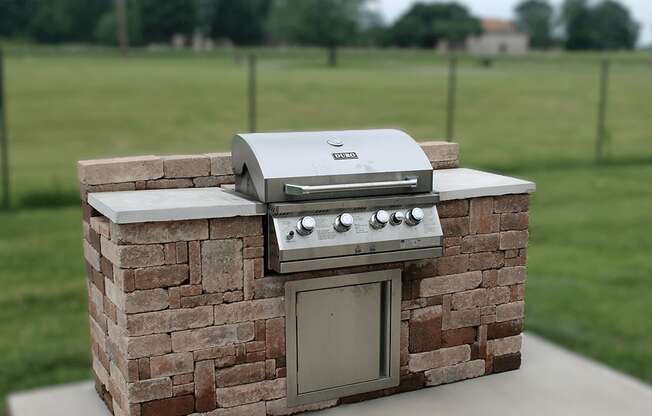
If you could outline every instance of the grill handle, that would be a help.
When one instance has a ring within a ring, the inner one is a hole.
[[[335,192],[351,191],[374,190],[378,190],[404,188],[415,188],[417,185],[417,178],[394,181],[371,182],[361,183],[336,184],[328,185],[305,185],[285,184],[284,190],[286,195],[305,195]]]

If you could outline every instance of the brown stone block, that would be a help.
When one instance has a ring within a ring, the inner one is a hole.
[[[462,247],[460,246],[453,246],[449,247],[444,247],[443,250],[443,256],[456,256],[462,254]]]
[[[248,363],[260,362],[261,361],[266,361],[266,356],[265,351],[258,351],[256,352],[247,352],[245,362]]]
[[[106,257],[102,256],[100,258],[100,269],[102,274],[112,281],[114,280],[113,271],[113,265]]]
[[[515,302],[499,305],[498,305],[496,309],[497,322],[500,322],[518,319],[524,317],[524,301],[517,301]]]
[[[442,319],[442,306],[432,306],[426,308],[413,310],[411,318],[409,322],[409,352],[416,353],[434,350],[440,347],[441,343]]]
[[[199,361],[222,358],[230,356],[235,356],[235,348],[232,344],[220,347],[213,347],[201,350],[194,351],[194,360]]]
[[[162,157],[164,165],[164,176],[167,178],[191,178],[211,175],[210,174],[210,160],[208,156],[204,155],[176,155],[172,156],[164,156]]]
[[[266,378],[267,380],[276,379],[276,369],[275,360],[273,359],[267,359],[269,360],[265,360],[266,372]]]
[[[262,258],[264,255],[264,248],[262,247],[248,247],[243,249],[243,257],[246,259],[258,258]]]
[[[203,220],[176,221],[154,222],[127,224],[119,224],[111,223],[111,231],[112,241],[116,241],[119,244],[140,244],[173,243],[181,241],[203,240],[208,238],[208,220]]]
[[[175,353],[152,357],[150,359],[150,369],[151,377],[156,378],[177,375],[187,373],[193,371],[193,354],[189,352],[185,353]]]
[[[225,292],[223,296],[224,303],[230,303],[239,302],[244,300],[244,295],[243,291],[239,290],[235,291]]]
[[[247,355],[243,355],[242,361],[238,362],[237,360],[237,356],[227,356],[215,359],[215,366],[217,369],[222,368],[230,367],[235,365],[239,363],[244,363]]]
[[[457,160],[449,160],[445,161],[437,161],[431,162],[431,165],[434,170],[449,169],[456,168],[460,165],[459,164]]]
[[[469,234],[469,217],[460,217],[458,218],[443,218],[440,220],[444,237],[451,237],[464,236]]]
[[[266,339],[266,321],[264,320],[258,320],[254,322],[255,326],[255,340],[258,341],[265,341]]]
[[[442,333],[442,342],[441,347],[446,348],[466,344],[474,344],[476,337],[476,329],[473,327],[467,327],[463,328],[455,329],[444,331]]]
[[[412,261],[405,262],[405,268],[402,277],[403,281],[435,276],[437,274],[436,263],[436,259],[426,259],[422,260]]]
[[[131,182],[139,180],[146,180],[159,178],[163,176],[163,162],[160,158],[153,156],[142,156],[138,157],[127,157],[110,159],[84,160],[78,162],[78,178],[83,184],[94,185],[99,185],[124,182]]]
[[[481,270],[494,269],[502,267],[504,263],[504,256],[503,252],[498,251],[494,252],[486,252],[470,254],[469,259],[469,270]]]
[[[266,400],[271,400],[280,398],[285,396],[285,392],[286,388],[284,379],[268,380],[250,384],[231,387],[217,388],[217,400],[220,407],[225,407],[230,408],[234,407]]]
[[[414,354],[410,354],[409,361],[409,370],[414,373],[435,368],[452,365],[467,361],[470,359],[470,352],[471,350],[469,345],[462,345],[448,348],[442,348],[432,351]]]
[[[400,365],[405,367],[408,363],[409,355],[409,321],[402,321],[400,325]],[[403,311],[407,313],[409,318],[410,314],[409,311]]]
[[[514,370],[520,368],[521,362],[521,352],[497,357],[493,357],[493,373],[497,373]]]
[[[518,284],[510,287],[510,300],[511,302],[520,301],[524,300],[525,294],[525,284]]]
[[[238,239],[230,240],[211,240],[203,242],[201,251],[202,261],[202,284],[206,292],[222,292],[243,289],[243,270],[242,241]]]
[[[244,248],[253,247],[263,247],[264,245],[264,236],[262,235],[255,235],[257,236],[253,236],[243,237],[243,246]]]
[[[195,386],[194,383],[190,383],[186,384],[178,385],[173,385],[173,396],[176,397],[181,396],[190,395],[194,397]]]
[[[240,324],[215,326],[176,332],[172,332],[172,347],[173,351],[178,352],[193,351],[216,347],[253,340],[254,336],[254,326],[253,322],[246,322]]]
[[[218,387],[227,387],[244,384],[252,383],[265,380],[266,375],[265,368],[265,361],[242,364],[227,368],[217,370],[215,380]],[[195,383],[197,378],[195,375]]]
[[[266,321],[265,330],[266,354],[266,358],[277,358],[285,355],[286,344],[285,343],[285,318],[274,318]]]
[[[499,231],[500,223],[500,215],[493,215],[494,209],[494,197],[485,197],[483,198],[475,198],[470,201],[469,218],[469,230],[470,234],[481,234],[494,233]]]
[[[444,237],[442,240],[443,247],[446,248],[446,247],[461,246],[462,242],[462,237]]]
[[[143,404],[141,416],[184,416],[193,412],[195,403],[192,394],[164,399],[151,401]]]
[[[506,231],[500,233],[500,250],[518,249],[527,247],[529,234],[528,231]]]
[[[480,310],[476,308],[477,309],[469,309],[458,311],[451,311],[444,313],[443,318],[443,329],[446,330],[480,325],[481,319],[481,315]]]
[[[110,223],[107,217],[102,216],[90,217],[90,222],[89,224],[91,229],[95,231],[98,234],[105,237],[105,238],[110,239]]]
[[[464,217],[468,215],[469,211],[469,203],[467,199],[457,200],[445,201],[438,203],[436,207],[440,218],[445,218]]]
[[[495,287],[487,290],[488,297],[488,304],[493,305],[497,305],[510,302],[510,289],[506,287]]]
[[[507,286],[522,283],[524,283],[526,279],[526,268],[521,266],[516,267],[505,267],[498,271],[498,280],[497,282],[499,286]]]
[[[86,260],[94,269],[98,271],[101,269],[100,262],[100,253],[96,249],[92,247],[90,243],[85,240],[83,242],[83,248],[84,256]]]
[[[212,410],[217,407],[216,396],[216,379],[215,366],[213,361],[210,360],[206,361],[200,361],[195,364],[194,382],[195,384],[195,396],[196,400],[195,407],[197,411],[204,412]]]
[[[165,354],[171,352],[170,334],[155,334],[154,335],[150,335],[135,337],[131,337],[127,338],[126,345],[127,358],[132,359],[140,358]]]
[[[162,245],[117,245],[103,237],[101,243],[102,251],[102,255],[109,259],[113,265],[122,268],[131,268],[157,266],[164,264],[164,254]]]
[[[140,403],[160,399],[172,397],[172,383],[170,378],[159,378],[157,379],[151,379],[128,384],[127,389],[128,399],[130,403]]]
[[[463,255],[455,256],[440,257],[436,259],[437,271],[439,275],[447,275],[463,273],[468,271],[469,265],[469,257],[468,253]]]
[[[174,243],[167,243],[165,244],[164,245],[164,250],[165,264],[169,265],[171,264],[175,264],[177,263],[176,252],[176,244]]]
[[[492,339],[504,338],[520,334],[523,330],[523,319],[517,319],[511,321],[492,323],[487,326],[487,339],[491,340]]]
[[[518,194],[516,195],[511,195],[497,196],[495,199],[494,212],[498,213],[502,213],[517,212],[527,211],[529,206],[529,194]]]
[[[462,240],[462,244],[461,249],[463,253],[475,253],[482,252],[495,251],[499,249],[499,233],[494,233],[492,234],[482,234],[465,236]]]
[[[529,222],[529,214],[526,212],[521,212],[517,213],[506,213],[500,215],[500,231],[521,230],[527,230]]]
[[[445,141],[434,140],[432,141],[425,141],[418,143],[421,147],[431,163],[443,161],[457,161],[459,157],[459,144]]]
[[[470,309],[478,307],[486,306],[488,302],[488,295],[487,290],[483,288],[478,288],[480,289],[476,289],[460,292],[454,293],[452,297],[452,303],[451,305],[453,309],[458,310]]]
[[[245,345],[246,352],[248,353],[264,351],[265,349],[265,342],[263,341],[254,341],[247,342]]]
[[[168,189],[191,188],[194,184],[192,179],[186,178],[179,179],[165,179],[151,180],[146,182],[146,189]]]
[[[252,321],[263,319],[269,319],[285,316],[285,308],[283,298],[272,298],[270,299],[265,299],[218,305],[215,306],[215,324],[218,325],[226,323],[232,323]]]
[[[122,269],[115,266],[113,268],[114,282],[116,287],[124,292],[128,293],[135,290],[135,275],[134,270],[130,269]]]
[[[196,308],[202,306],[206,306],[215,305],[223,303],[223,295],[220,293],[210,293],[208,294],[197,295],[191,296],[181,297],[180,302],[180,308]]]
[[[139,380],[145,380],[151,378],[150,363],[149,358],[146,357],[138,359],[138,368]]]
[[[191,284],[201,284],[201,246],[199,241],[188,242],[188,255],[189,275]]]
[[[177,263],[188,263],[188,247],[187,242],[177,242],[175,245],[176,257]]]
[[[213,187],[219,187],[225,184],[232,184],[236,181],[233,175],[221,175],[219,176],[205,176],[193,178],[193,182],[194,186],[198,188]]]
[[[463,291],[477,288],[482,282],[482,272],[468,272],[466,273],[442,276],[424,279],[420,283],[420,288],[419,293],[421,297],[427,297]]]
[[[230,152],[222,152],[220,153],[210,153],[205,155],[210,158],[211,175],[233,175],[233,172]]]
[[[146,289],[161,288],[180,285],[188,280],[189,276],[189,270],[187,265],[179,264],[181,265],[171,265],[156,267],[143,268],[135,270],[135,285],[137,289]]]
[[[210,239],[223,239],[236,238],[250,236],[257,236],[263,234],[262,225],[262,216],[249,216],[245,217],[238,217],[214,219],[210,220]]]
[[[194,381],[194,374],[192,373],[188,373],[186,374],[176,375],[172,377],[173,385],[181,385],[191,383]]]
[[[213,309],[210,305],[201,307],[186,309],[176,309],[136,314],[127,316],[125,329],[128,335],[133,336],[146,335],[156,333],[164,333],[208,326],[213,324]]]
[[[482,286],[482,287],[489,288],[495,287],[497,285],[497,281],[498,271],[496,270],[486,270],[482,272],[483,279]]]

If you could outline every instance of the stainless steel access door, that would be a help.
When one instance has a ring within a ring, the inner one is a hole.
[[[310,403],[396,386],[399,382],[400,305],[401,275],[400,269],[290,282],[286,284],[287,326],[287,336],[288,402],[289,406]]]

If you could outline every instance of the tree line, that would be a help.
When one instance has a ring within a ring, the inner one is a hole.
[[[368,0],[124,0],[126,4],[126,28],[130,44],[138,46],[156,43],[168,43],[175,34],[190,36],[199,32],[204,36],[242,46],[291,44],[323,46],[333,50],[342,45],[434,48],[440,40],[446,40],[451,45],[462,44],[468,36],[482,33],[481,21],[459,3],[416,3],[392,24],[386,24]],[[557,10],[546,0],[524,0],[515,9],[515,23],[520,30],[529,33],[531,46],[543,49],[557,47],[574,50],[632,49],[636,44],[639,28],[626,7],[614,0],[565,0]],[[42,43],[87,43],[115,45],[117,40],[116,0],[0,0],[0,37],[18,39]]]

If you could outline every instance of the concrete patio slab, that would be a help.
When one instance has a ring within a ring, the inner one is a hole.
[[[551,344],[533,334],[525,334],[523,346],[523,365],[521,370],[498,374],[462,382],[335,408],[310,414],[317,416],[386,416],[407,415],[411,416],[450,415],[460,416],[495,415],[507,416],[570,415],[580,416],[623,415],[652,415],[652,388],[646,384]],[[108,412],[97,396],[91,381],[73,384],[10,395],[8,402],[9,416],[109,416]]]

